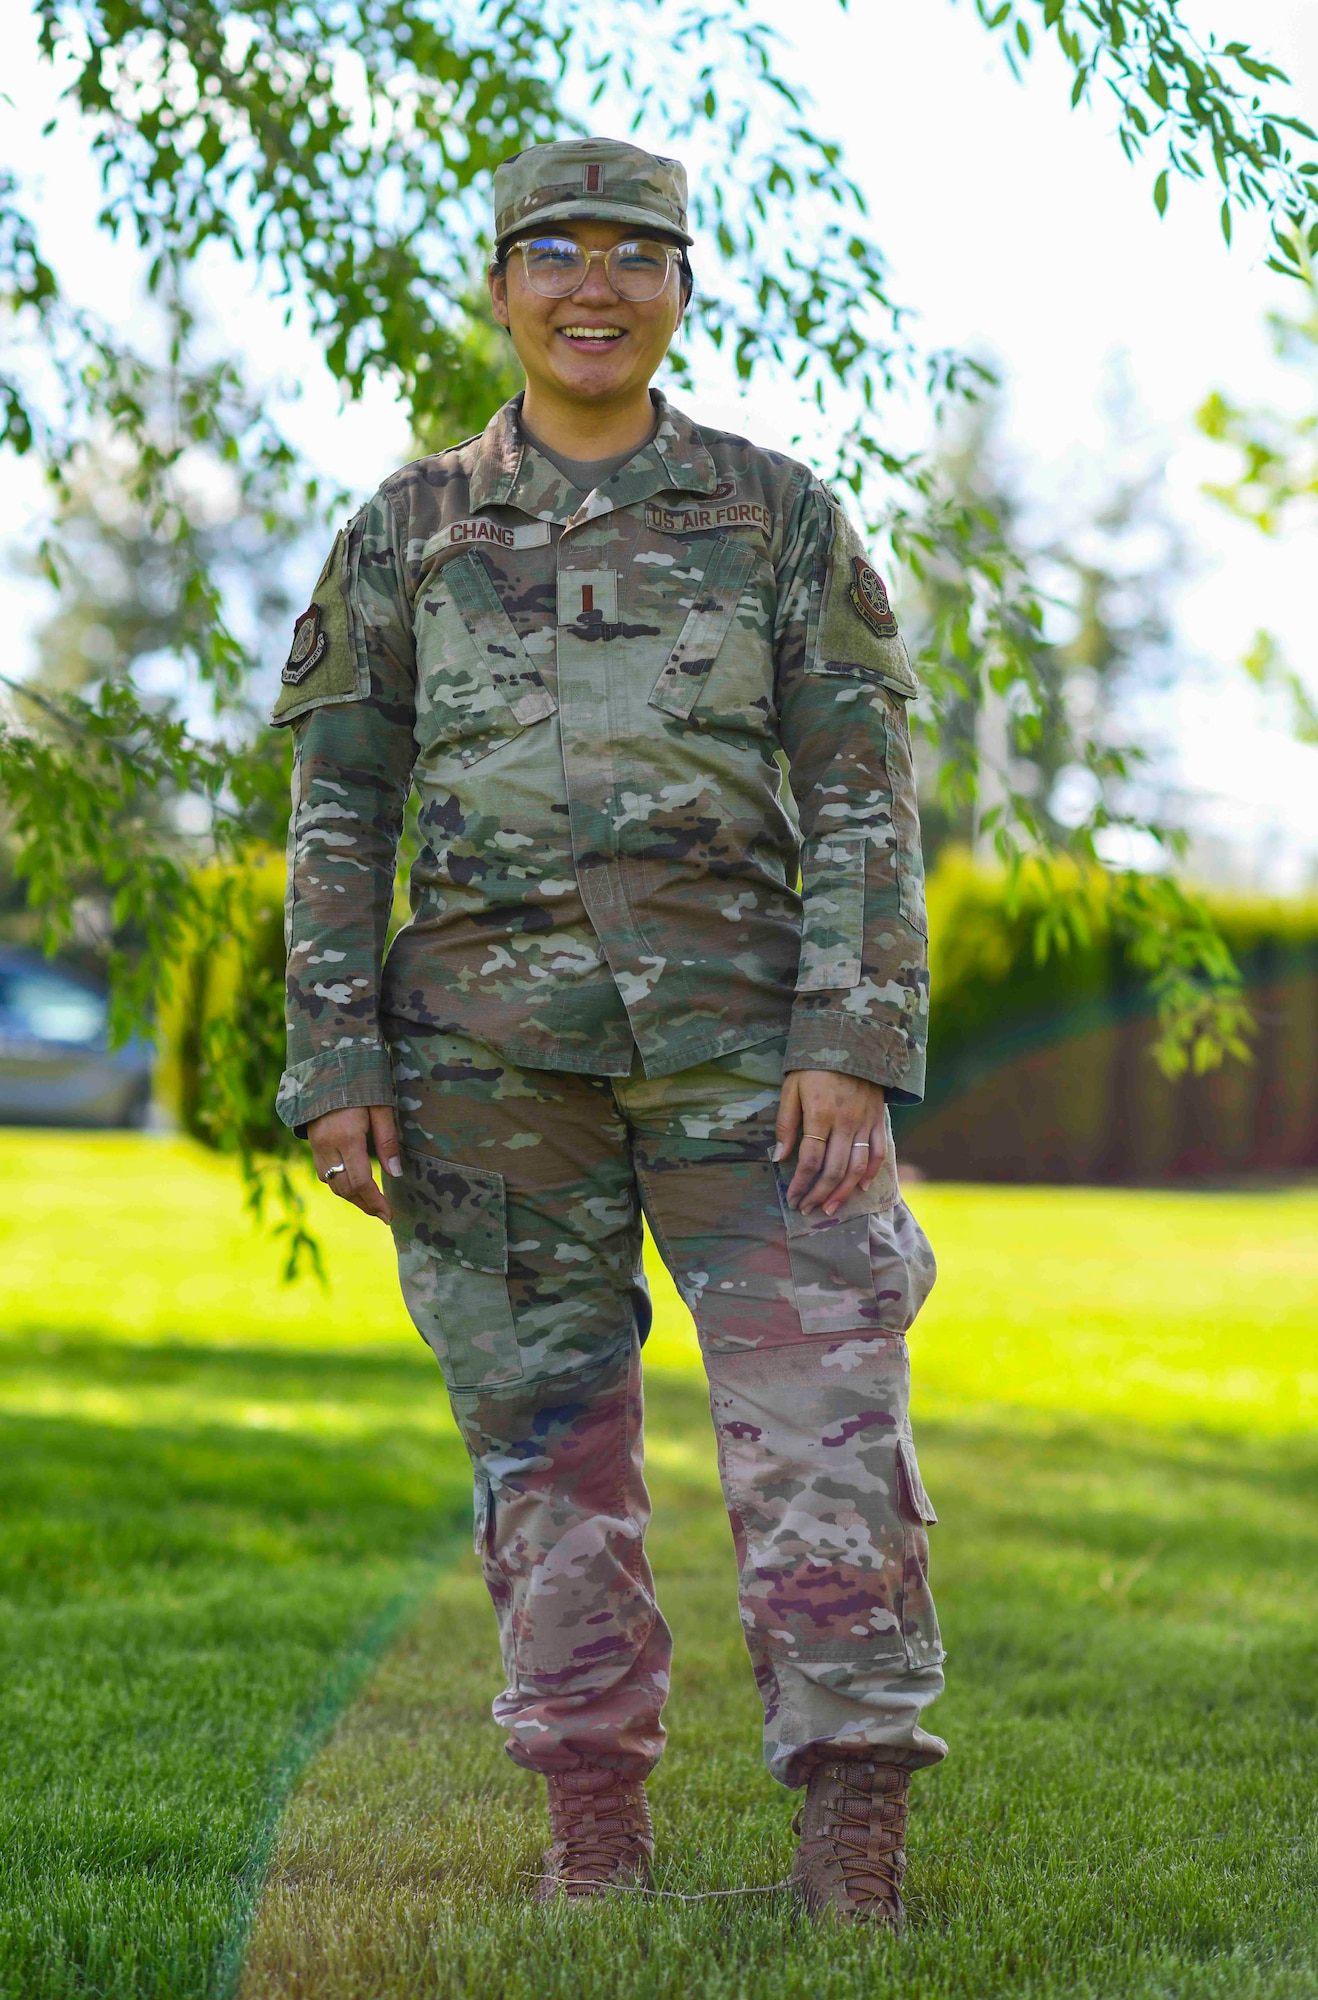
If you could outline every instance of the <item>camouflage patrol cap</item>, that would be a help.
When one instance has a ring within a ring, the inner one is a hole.
[[[624,141],[597,138],[556,142],[530,148],[500,163],[494,175],[495,233],[498,246],[517,233],[552,223],[582,220],[608,220],[662,231],[689,245],[693,240],[687,231],[687,177],[681,162],[651,154]]]

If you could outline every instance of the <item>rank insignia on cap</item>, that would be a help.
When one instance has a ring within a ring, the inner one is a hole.
[[[289,655],[280,678],[287,685],[298,685],[304,680],[323,656],[327,645],[327,636],[321,629],[321,615],[319,606],[313,604],[295,622],[293,639]]]
[[[605,191],[604,168],[603,163],[587,163],[583,169],[583,192],[588,195],[602,195]]]
[[[851,599],[860,616],[880,638],[890,639],[898,636],[898,625],[891,608],[884,583],[875,569],[860,556],[852,558],[853,573],[850,588]]]

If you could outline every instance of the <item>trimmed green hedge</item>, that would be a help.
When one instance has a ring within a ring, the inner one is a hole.
[[[930,882],[932,1009],[928,1093],[924,1105],[897,1115],[902,1156],[937,1177],[1040,1180],[1156,1181],[1318,1168],[1318,901],[1213,895],[1208,900],[1244,974],[1257,1025],[1252,1063],[1229,1062],[1219,1072],[1167,1081],[1152,1058],[1155,1027],[1147,991],[1106,922],[1098,895],[1089,900],[1091,942],[1039,961],[1033,944],[1043,897],[1027,883],[1016,906],[1009,909],[1003,877],[955,854],[945,858]]]
[[[1252,1061],[1170,1083],[1151,1058],[1155,1029],[1144,981],[1109,930],[1097,891],[1088,901],[1091,942],[1039,961],[1033,944],[1043,898],[1030,884],[1009,910],[1003,877],[951,852],[930,879],[932,1011],[928,1093],[924,1105],[894,1114],[902,1159],[937,1177],[993,1180],[1150,1182],[1318,1169],[1318,901],[1220,896],[1208,899],[1244,973],[1257,1024]],[[162,1086],[189,1131],[209,1139],[208,1107],[240,1054],[254,1146],[283,1141],[272,1110],[282,1046],[282,861],[273,857],[250,904],[258,920],[246,950],[189,954],[162,1022]],[[236,983],[243,991],[242,1020],[217,1041],[214,1023],[231,1007]]]

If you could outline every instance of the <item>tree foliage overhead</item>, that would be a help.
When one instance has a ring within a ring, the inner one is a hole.
[[[85,879],[98,875],[111,899],[119,1023],[142,1019],[184,945],[227,934],[267,847],[286,748],[261,731],[248,694],[257,644],[236,619],[222,559],[226,523],[258,521],[276,543],[339,506],[280,429],[277,398],[193,316],[196,272],[239,299],[254,286],[310,331],[347,396],[384,380],[429,445],[479,419],[504,366],[474,293],[493,166],[512,151],[598,122],[691,158],[700,287],[679,381],[712,346],[731,357],[742,379],[777,372],[814,403],[838,453],[822,470],[845,481],[908,572],[939,585],[920,668],[928,691],[922,716],[946,801],[971,799],[980,783],[976,740],[942,723],[989,686],[1011,714],[1010,758],[1030,753],[1050,707],[1040,668],[1041,598],[994,507],[943,483],[935,460],[895,453],[885,436],[884,399],[901,383],[928,393],[938,407],[977,394],[986,372],[963,355],[924,352],[913,337],[843,152],[790,81],[784,49],[749,0],[615,0],[602,10],[551,0],[32,0],[41,50],[66,85],[59,123],[100,168],[99,227],[136,250],[153,319],[135,334],[101,320],[54,269],[16,161],[0,167],[0,296],[11,324],[0,382],[0,444],[45,468],[56,515],[42,555],[53,583],[70,590],[89,460],[114,464],[137,529],[155,543],[188,691],[171,705],[145,696],[129,662],[76,688],[7,683],[0,712],[0,777],[19,866],[57,944]],[[1283,74],[1239,41],[1201,43],[1169,0],[972,0],[1018,71],[1041,35],[1053,37],[1073,72],[1073,102],[1109,92],[1126,156],[1156,155],[1151,195],[1162,210],[1174,179],[1216,182],[1223,216],[1261,207],[1274,229],[1276,268],[1291,269],[1318,237],[1318,165],[1294,153],[1314,135],[1286,109]],[[1209,1063],[1242,1044],[1243,1011],[1230,954],[1171,872],[1136,875],[1107,867],[1111,908],[1161,997],[1165,1061]],[[1141,825],[1174,857],[1175,834],[1144,822],[1129,802],[1135,755],[1078,726],[1064,754],[1094,775],[1094,805],[1081,824],[1064,829],[1002,773],[985,825],[1005,859],[1100,861],[1113,826]],[[273,1043],[280,1025],[273,999],[263,1028],[247,1013],[215,1024],[215,1135],[254,1162],[285,1144],[269,1113],[263,1061],[234,1062],[235,1036]],[[1064,944],[1084,920],[1062,868],[1040,947]],[[267,967],[253,959],[250,990],[268,992]]]

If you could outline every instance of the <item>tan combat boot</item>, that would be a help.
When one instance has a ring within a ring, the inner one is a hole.
[[[849,1760],[820,1763],[810,1774],[805,1803],[793,1822],[800,1841],[791,1879],[795,1893],[807,1909],[818,1914],[830,1913],[843,1920],[874,1923],[900,1933],[905,1919],[901,1891],[905,1867],[904,1842],[908,1807],[909,1771],[873,1761]]]
[[[534,1893],[538,1902],[550,1902],[562,1897],[576,1901],[597,1896],[618,1885],[648,1885],[654,1848],[652,1826],[643,1781],[600,1769],[547,1775],[549,1816],[553,1842],[545,1858],[545,1871]]]

